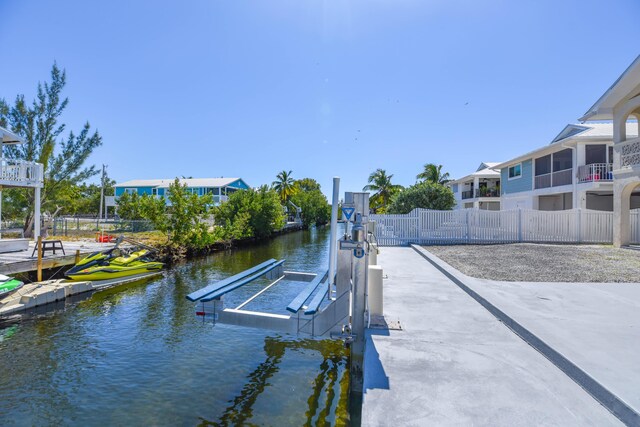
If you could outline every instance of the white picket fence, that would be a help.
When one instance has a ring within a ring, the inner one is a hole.
[[[492,211],[473,209],[442,211],[417,209],[406,215],[370,215],[369,219],[376,222],[376,237],[380,246],[402,246],[410,244],[466,244],[529,242],[592,243],[611,243],[613,239],[613,212],[608,212],[578,209],[559,211],[544,211],[519,209],[504,211]],[[631,243],[640,243],[640,210],[633,210],[631,214]]]

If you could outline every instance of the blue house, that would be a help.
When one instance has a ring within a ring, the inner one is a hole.
[[[237,191],[251,188],[240,178],[196,178],[194,179],[180,179],[180,183],[187,186],[187,190],[200,196],[208,194],[213,195],[215,205],[227,200],[229,194]],[[148,180],[133,180],[120,183],[115,185],[115,199],[126,193],[130,194],[149,195],[167,198],[169,187],[176,179],[150,179]]]

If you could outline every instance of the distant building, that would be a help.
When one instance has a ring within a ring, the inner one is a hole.
[[[455,209],[473,208],[489,210],[501,210],[500,187],[500,172],[494,168],[499,163],[482,162],[475,172],[462,178],[451,181],[447,184],[453,191],[456,203]]]
[[[211,194],[216,205],[227,200],[229,195],[236,191],[251,188],[240,178],[196,178],[194,179],[179,179],[180,183],[186,186],[189,191],[200,196]],[[115,185],[115,199],[126,193],[130,194],[145,195],[160,197],[167,199],[169,187],[176,179],[150,179],[148,180],[133,180],[120,183]]]

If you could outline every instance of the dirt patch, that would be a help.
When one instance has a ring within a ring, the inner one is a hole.
[[[468,276],[487,279],[505,281],[548,282],[623,282],[640,283],[640,250],[621,249],[603,245],[561,245],[520,243],[518,244],[492,245],[471,245],[425,246],[426,249]]]

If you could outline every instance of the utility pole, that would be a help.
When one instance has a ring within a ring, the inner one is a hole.
[[[105,179],[106,173],[106,165],[104,164],[103,163],[102,168],[101,184],[100,203],[99,214],[98,219],[99,217],[98,222],[102,219],[103,214],[104,194]]]

